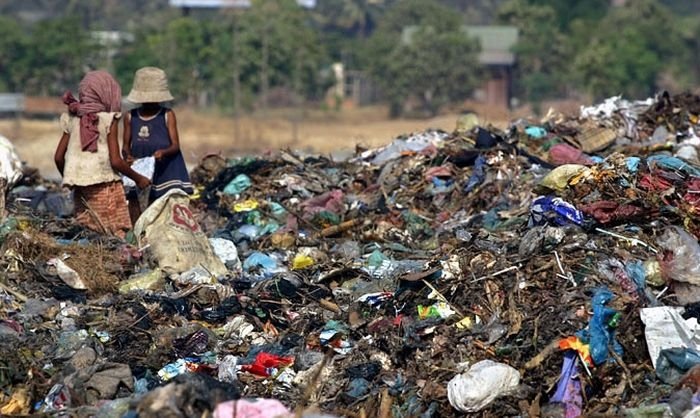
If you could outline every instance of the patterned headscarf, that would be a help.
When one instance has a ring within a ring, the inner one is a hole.
[[[76,100],[70,91],[66,91],[62,97],[63,101],[68,107],[69,112],[73,115],[80,117],[80,131],[81,147],[82,151],[96,152],[99,135],[97,112],[120,112],[122,96],[120,87],[116,80],[106,71],[91,71],[86,74],[78,86],[79,100]]]

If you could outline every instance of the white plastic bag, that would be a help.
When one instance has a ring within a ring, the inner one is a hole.
[[[61,280],[73,289],[82,290],[87,289],[87,286],[76,271],[67,265],[59,258],[52,258],[46,262],[47,266],[50,268],[49,271],[58,275]]]
[[[700,285],[700,252],[700,246],[697,239],[681,228],[677,226],[669,226],[658,240],[658,245],[666,251],[672,254],[670,261],[662,263],[662,267],[664,275],[672,280],[688,283],[695,285]]]
[[[660,306],[662,307],[645,308],[640,311],[640,316],[642,321],[645,325],[645,337],[649,353],[652,363],[655,369],[660,352],[665,349],[674,348],[691,348],[696,350],[700,350],[700,327],[696,318],[684,319],[681,315],[684,309],[680,307],[676,307]]]
[[[228,266],[234,266],[230,269],[240,274],[242,267],[235,244],[231,241],[223,238],[210,238],[209,241],[215,254],[222,262]]]
[[[455,376],[448,384],[448,398],[452,407],[462,412],[477,412],[490,404],[498,397],[509,394],[518,387],[520,380],[520,373],[511,366],[489,360],[483,360],[473,365],[464,373]]]
[[[12,142],[4,136],[0,135],[0,178],[3,178],[7,180],[7,187],[10,188],[20,180],[23,176],[22,167],[22,162],[18,155]]]

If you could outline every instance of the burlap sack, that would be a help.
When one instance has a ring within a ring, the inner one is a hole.
[[[227,273],[226,267],[214,253],[207,238],[194,218],[190,209],[188,196],[183,190],[175,189],[170,191],[153,203],[140,217],[136,223],[134,231],[140,247],[150,244],[149,250],[155,257],[161,269],[169,274],[178,274],[189,270],[199,265],[203,267],[216,277]]]

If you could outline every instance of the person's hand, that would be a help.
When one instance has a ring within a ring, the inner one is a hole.
[[[159,161],[160,160],[162,159],[164,155],[164,151],[162,150],[156,150],[153,155],[155,159]]]
[[[124,156],[124,159],[127,164],[131,166],[134,162],[135,160],[133,156],[129,154],[128,154]]]
[[[135,182],[138,188],[142,190],[148,187],[151,183],[151,181],[147,178],[143,176],[140,176]]]

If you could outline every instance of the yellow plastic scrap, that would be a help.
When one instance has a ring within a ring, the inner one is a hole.
[[[591,178],[595,178],[597,171],[596,169],[587,168],[586,170],[580,172],[579,174],[575,175],[570,179],[568,184],[571,186],[575,186],[584,181]]]
[[[128,279],[121,282],[118,288],[118,291],[123,294],[136,290],[161,290],[165,284],[163,272],[159,269],[157,269],[144,273],[133,275]]]
[[[9,401],[4,404],[0,409],[0,414],[5,415],[28,415],[30,411],[30,400],[27,388],[22,387],[17,389],[13,392]]]
[[[655,260],[648,260],[643,263],[643,265],[645,272],[646,282],[651,286],[659,287],[665,285],[665,282],[662,275],[661,267],[659,261]]]
[[[202,196],[202,192],[204,192],[205,188],[204,186],[199,186],[195,187],[193,194],[190,195],[189,198],[192,201],[199,200]]]
[[[549,189],[560,192],[564,191],[568,186],[571,179],[577,176],[579,176],[589,171],[589,169],[583,165],[571,164],[566,164],[555,168],[543,178],[540,184]]]
[[[233,208],[235,212],[247,212],[252,211],[258,208],[259,207],[259,203],[255,200],[250,199],[252,200],[246,200],[242,202],[236,203],[235,203]]]
[[[304,269],[314,265],[314,260],[310,256],[303,254],[297,254],[294,258],[292,264],[292,269],[297,270]]]
[[[31,224],[30,220],[26,219],[20,219],[19,221],[18,219],[18,224],[17,229],[20,231],[25,231],[31,228]]]
[[[458,329],[465,330],[471,329],[473,325],[473,321],[471,317],[467,316],[466,316],[455,324]]]

